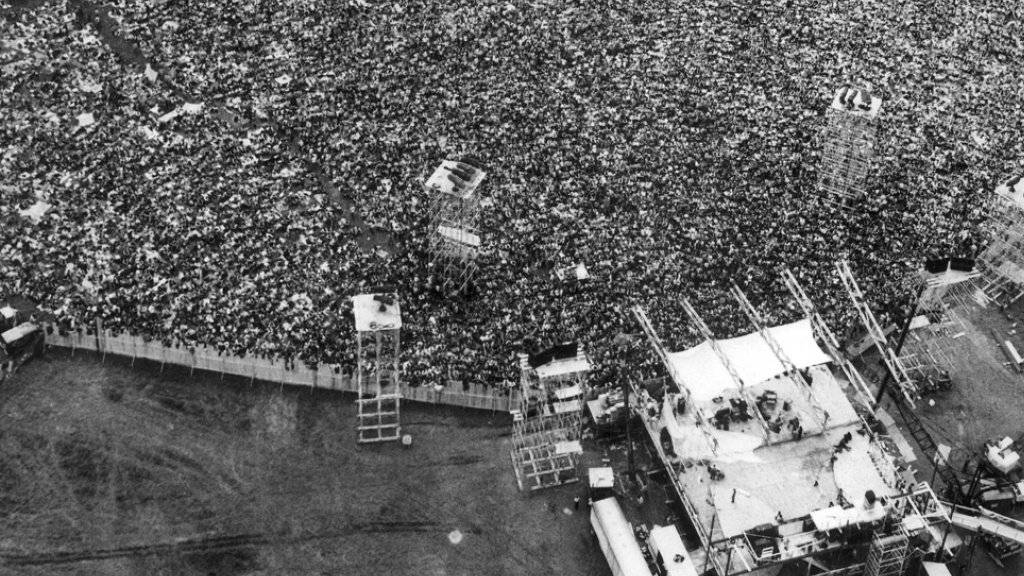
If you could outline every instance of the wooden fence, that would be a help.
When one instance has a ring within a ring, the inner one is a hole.
[[[353,393],[357,391],[355,380],[347,375],[336,371],[333,366],[321,366],[314,370],[302,364],[288,369],[283,361],[255,358],[243,358],[222,354],[215,349],[200,346],[193,350],[168,347],[156,342],[148,342],[140,337],[129,334],[113,335],[102,329],[96,334],[88,335],[81,331],[62,334],[55,327],[51,330],[47,328],[46,345],[72,350],[85,350],[104,355],[110,354],[133,359],[145,359],[165,365],[170,364],[212,372],[289,385],[322,388]],[[410,387],[403,383],[401,393],[404,401],[450,405],[483,410],[508,412],[519,407],[521,391],[514,389],[509,393],[480,383],[471,383],[466,390],[462,384],[451,381],[445,387]]]

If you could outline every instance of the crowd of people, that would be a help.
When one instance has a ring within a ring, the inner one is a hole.
[[[628,307],[642,304],[670,350],[699,340],[680,304],[686,296],[722,338],[752,330],[727,288],[735,280],[773,323],[795,319],[797,309],[780,281],[778,266],[789,266],[841,334],[858,322],[833,271],[836,258],[848,259],[884,323],[900,315],[912,293],[907,281],[927,256],[973,256],[985,241],[983,225],[993,188],[1024,159],[1019,91],[1024,49],[1017,6],[993,0],[967,2],[760,0],[598,2],[298,0],[153,1],[149,0],[51,0],[40,5],[0,0],[5,35],[0,40],[0,291],[34,298],[67,328],[102,325],[178,346],[212,345],[227,353],[351,367],[354,359],[350,295],[385,286],[397,289],[403,312],[403,378],[422,385],[469,379],[499,385],[517,380],[516,353],[567,340],[580,340],[597,365],[598,380],[622,374],[624,352],[644,346]],[[439,293],[426,250],[430,197],[421,184],[441,160],[466,154],[482,159],[489,174],[481,187],[483,252],[469,298],[451,298]],[[866,198],[852,209],[841,209],[814,188],[825,112],[836,87],[862,85],[883,99]],[[559,283],[552,270],[583,261],[593,278],[582,287]],[[49,209],[36,218],[22,214],[44,204]]]

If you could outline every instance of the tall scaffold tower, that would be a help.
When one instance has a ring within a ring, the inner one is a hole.
[[[865,89],[845,86],[836,91],[832,103],[827,112],[827,123],[824,131],[822,157],[818,172],[817,188],[828,200],[845,209],[853,208],[863,197],[866,191],[865,183],[870,160],[874,154],[876,122],[883,101]]]
[[[400,415],[400,400],[401,396],[399,363],[400,351],[400,329],[403,322],[396,294],[377,293],[357,295],[352,298],[357,338],[357,362],[356,375],[358,396],[357,401],[358,414],[357,433],[359,443],[366,443],[398,440],[401,436]]]
[[[523,403],[518,410],[512,410],[513,424],[511,460],[520,490],[537,490],[577,481],[579,477],[579,460],[581,452],[582,412],[587,391],[587,378],[592,366],[584,350],[576,343],[556,346],[539,355],[519,354]]]
[[[1006,181],[996,188],[996,199],[989,217],[988,224],[991,234],[991,241],[978,257],[983,278],[981,286],[983,292],[989,299],[1001,303],[1012,303],[1024,295],[1024,173]]]
[[[478,268],[476,262],[481,246],[481,238],[479,229],[480,201],[477,189],[486,176],[476,160],[444,160],[426,182],[425,187],[432,196],[431,201],[429,231],[429,247],[432,271],[443,292],[456,295],[465,289]]]

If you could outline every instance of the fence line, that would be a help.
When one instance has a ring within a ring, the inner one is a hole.
[[[200,346],[193,350],[167,347],[157,342],[148,342],[140,337],[129,334],[111,335],[109,331],[101,330],[91,336],[80,331],[62,333],[55,327],[47,327],[46,345],[70,349],[73,356],[76,349],[131,358],[132,362],[140,358],[160,363],[161,367],[171,364],[188,367],[192,373],[197,369],[276,383],[357,393],[355,380],[346,374],[336,372],[332,366],[321,366],[314,370],[302,364],[288,369],[284,362],[253,357],[243,358],[219,353],[216,349]],[[514,388],[509,394],[479,383],[471,383],[467,390],[452,380],[444,387],[411,387],[402,382],[402,400],[434,404],[450,405],[484,410],[508,412],[518,408],[520,391]]]

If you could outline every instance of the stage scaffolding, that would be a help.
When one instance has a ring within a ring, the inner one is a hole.
[[[658,420],[645,417],[641,403],[631,403],[631,408],[644,424],[652,448],[666,471],[672,487],[692,521],[702,550],[690,553],[700,573],[711,571],[722,576],[733,576],[801,561],[818,570],[821,576],[901,576],[910,538],[922,533],[941,534],[951,523],[948,509],[927,483],[905,484],[893,483],[899,493],[885,497],[885,518],[836,526],[818,525],[813,513],[787,521],[786,528],[800,526],[803,532],[781,531],[770,537],[747,533],[731,536],[724,534],[716,512],[709,521],[698,510],[698,506],[718,506],[711,493],[687,488],[680,479],[695,472],[663,449]],[[654,351],[674,378],[680,376],[671,363],[662,343],[641,307],[635,306],[631,309],[646,334]],[[812,322],[820,322],[820,318],[791,273],[786,269],[787,286],[795,290],[799,301],[812,312]],[[853,548],[861,550],[865,561],[853,561],[841,566],[830,566],[825,563],[836,561],[835,552],[847,551]],[[881,461],[871,461],[895,481],[898,471],[895,464],[879,445]]]
[[[487,174],[483,170],[467,161],[446,161],[442,162],[425,184],[427,191],[432,194],[430,212],[429,235],[429,249],[431,265],[436,280],[444,293],[454,294],[463,291],[477,270],[476,260],[480,250],[481,240],[479,229],[480,200],[476,190]]]
[[[837,90],[831,105],[827,112],[827,122],[823,135],[823,146],[821,162],[818,172],[817,189],[829,200],[845,209],[853,208],[862,198],[865,193],[865,183],[870,161],[874,151],[876,120],[881,107],[881,99],[864,89],[844,87]]]
[[[991,242],[977,259],[982,277],[979,287],[987,299],[1001,305],[1012,303],[1024,295],[1024,176],[1010,178],[996,189],[996,200],[990,213],[989,224],[991,235]]]
[[[357,337],[357,366],[356,370],[357,392],[357,434],[359,443],[366,443],[398,440],[401,436],[400,415],[401,392],[399,378],[399,372],[401,314],[396,294],[363,294],[352,297]]]
[[[582,452],[581,440],[584,400],[587,392],[586,377],[590,369],[590,362],[581,350],[572,358],[555,358],[540,366],[531,366],[527,354],[520,354],[522,396],[523,400],[519,410],[513,412],[513,448],[510,455],[518,486],[522,490],[536,490],[579,481],[579,456]]]
[[[843,260],[836,263],[837,274],[842,282],[861,321],[873,343],[877,348],[898,389],[902,394],[909,408],[914,408],[920,395],[917,385],[908,373],[901,360],[889,345],[886,334],[879,325],[867,302],[864,294],[860,288],[847,262]]]
[[[902,576],[909,544],[906,534],[901,532],[888,536],[875,535],[869,548],[864,576]]]

